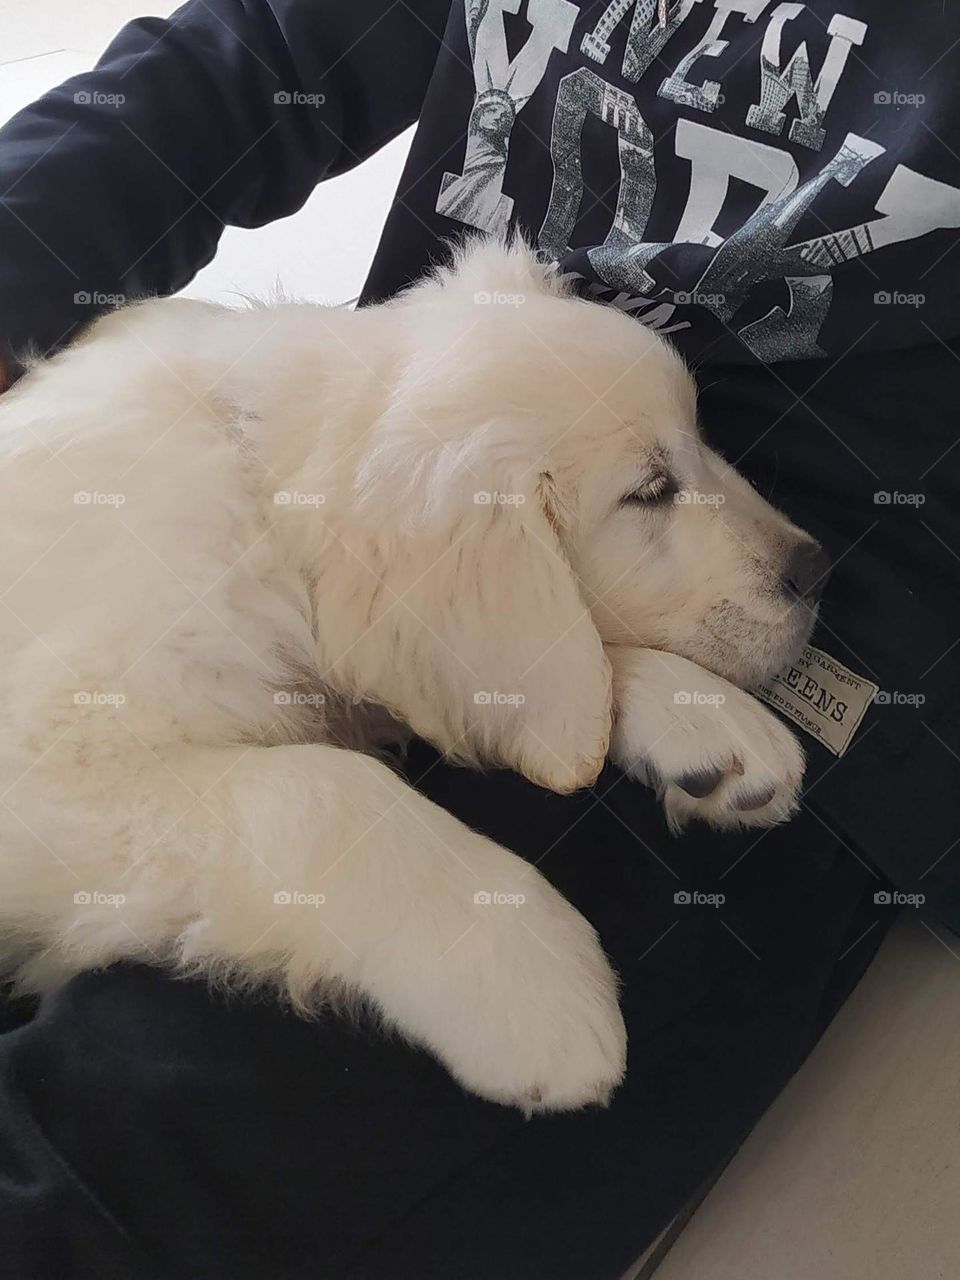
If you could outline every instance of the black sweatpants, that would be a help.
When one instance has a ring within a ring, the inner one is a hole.
[[[609,1108],[532,1118],[465,1094],[429,1055],[399,1040],[331,1015],[308,1024],[263,999],[229,999],[138,965],[82,976],[27,1014],[0,1038],[0,1274],[20,1280],[384,1280],[616,1280],[703,1181],[727,1159],[806,1054],[865,968],[892,919],[892,908],[873,903],[882,883],[860,853],[809,806],[789,825],[765,832],[722,836],[697,829],[672,839],[651,794],[609,767],[593,790],[565,798],[548,794],[509,774],[481,776],[448,767],[418,745],[407,762],[407,776],[460,816],[538,863],[547,876],[593,921],[623,980],[622,1003],[629,1034],[629,1073]]]

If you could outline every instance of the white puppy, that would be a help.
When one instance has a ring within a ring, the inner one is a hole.
[[[106,316],[72,349],[36,367],[0,403],[2,509],[0,911],[9,963],[26,989],[43,990],[74,972],[130,956],[241,983],[273,981],[296,1006],[358,993],[412,1040],[430,1048],[469,1090],[521,1107],[566,1108],[605,1098],[625,1070],[625,1040],[613,974],[590,925],[526,862],[469,829],[408,786],[370,750],[408,726],[459,763],[508,767],[559,793],[592,783],[607,755],[660,791],[673,824],[698,816],[720,825],[778,822],[792,812],[804,762],[793,735],[741,688],[779,668],[808,636],[823,553],[698,439],[693,381],[666,343],[621,313],[570,297],[523,246],[479,245],[392,304],[355,312],[294,304],[236,312],[184,300],[149,302]]]

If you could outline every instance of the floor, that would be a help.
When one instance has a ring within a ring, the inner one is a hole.
[[[915,918],[904,922],[886,942],[877,961],[807,1064],[777,1101],[716,1184],[657,1270],[657,1280],[955,1280],[960,1271],[960,1003],[960,941],[935,935]],[[278,280],[298,295],[320,301],[346,302],[359,292],[409,145],[408,133],[353,173],[323,185],[296,216],[258,231],[227,230],[217,260],[198,275],[186,293],[229,301],[237,290],[266,295]],[[55,83],[88,68],[120,25],[142,11],[165,15],[176,6],[164,0],[145,10],[143,0],[3,0],[0,9],[0,122]]]
[[[809,1060],[752,1133],[656,1271],[656,1280],[955,1280],[960,1274],[960,1023],[960,942],[939,930],[936,936],[915,917],[905,920],[886,941],[876,961]]]

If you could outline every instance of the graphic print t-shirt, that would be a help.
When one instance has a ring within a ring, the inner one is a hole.
[[[385,297],[416,276],[437,252],[437,236],[517,227],[587,295],[624,310],[668,337],[697,369],[706,436],[768,496],[823,542],[836,563],[813,642],[881,689],[846,754],[839,762],[809,739],[808,795],[826,821],[859,840],[897,879],[943,897],[959,879],[960,781],[958,594],[960,583],[960,300],[960,14],[936,0],[913,3],[779,3],[775,0],[671,0],[663,23],[656,0],[467,0],[454,5],[410,156],[363,298]]]

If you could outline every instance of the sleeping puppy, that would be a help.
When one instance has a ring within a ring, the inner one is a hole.
[[[75,972],[130,957],[242,985],[269,982],[304,1012],[319,999],[360,998],[482,1097],[531,1109],[573,1108],[606,1098],[625,1070],[625,1038],[613,974],[590,924],[532,867],[421,797],[379,758],[376,748],[412,729],[462,765],[508,767],[556,793],[590,785],[607,757],[657,790],[675,828],[696,817],[725,828],[783,821],[795,806],[804,760],[792,733],[743,690],[782,666],[807,638],[825,565],[822,552],[699,439],[692,378],[662,339],[619,312],[571,297],[523,245],[478,244],[393,303],[356,312],[293,304],[237,312],[189,301],[151,301],[103,317],[79,344],[35,368],[0,403],[2,512],[0,901],[7,959],[25,990],[46,990]]]

